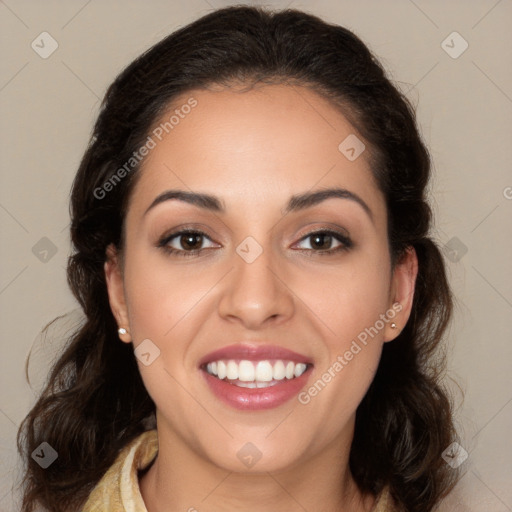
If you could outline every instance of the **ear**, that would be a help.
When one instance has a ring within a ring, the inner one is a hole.
[[[392,280],[390,288],[390,309],[387,311],[394,311],[395,315],[392,319],[390,315],[386,315],[391,319],[386,323],[384,341],[391,341],[397,337],[403,329],[409,318],[412,307],[415,289],[415,285],[418,272],[418,261],[415,249],[411,246],[406,251],[402,258],[397,263],[393,271]],[[393,322],[397,328],[390,327]]]
[[[119,327],[127,330],[126,334],[119,334],[120,339],[124,342],[129,343],[131,342],[130,328],[128,318],[128,314],[125,297],[123,275],[118,252],[114,244],[110,244],[107,248],[106,253],[106,260],[104,264],[104,268],[110,307]]]

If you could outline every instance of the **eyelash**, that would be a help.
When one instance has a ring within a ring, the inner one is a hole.
[[[158,242],[157,247],[162,249],[166,254],[182,257],[192,257],[209,248],[197,249],[189,251],[172,248],[167,245],[172,240],[183,235],[199,235],[208,239],[211,240],[205,232],[199,230],[185,229],[165,236]],[[315,235],[325,235],[330,236],[342,244],[334,249],[323,250],[307,249],[298,249],[302,251],[310,251],[322,256],[338,254],[337,253],[350,250],[353,245],[352,239],[336,231],[326,229],[324,230],[315,230],[303,236],[299,241],[300,242],[309,238]]]

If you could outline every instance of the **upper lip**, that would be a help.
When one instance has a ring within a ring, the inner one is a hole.
[[[272,359],[277,359],[302,363],[312,364],[311,358],[304,355],[279,346],[266,344],[264,345],[257,345],[242,342],[237,344],[230,345],[214,351],[204,356],[199,363],[199,367],[211,362],[221,360],[239,359],[244,360],[256,361]]]

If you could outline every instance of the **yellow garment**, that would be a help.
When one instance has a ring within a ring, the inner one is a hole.
[[[151,430],[142,434],[124,447],[114,463],[105,474],[93,490],[83,508],[81,512],[147,512],[144,502],[140,493],[138,481],[138,471],[147,468],[154,459],[158,451],[158,439],[156,430]],[[394,512],[394,508],[389,494],[386,489],[379,497],[371,512]]]

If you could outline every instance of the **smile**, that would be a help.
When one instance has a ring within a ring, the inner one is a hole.
[[[242,344],[224,348],[214,352],[203,358],[200,362],[199,367],[211,392],[224,403],[237,409],[248,410],[252,411],[277,407],[296,396],[305,385],[310,375],[313,364],[306,356],[278,347],[265,345],[261,346],[247,345]]]
[[[211,362],[206,365],[206,370],[209,374],[239,387],[250,388],[266,388],[277,384],[284,379],[290,380],[299,377],[307,370],[307,363],[295,363],[291,361],[278,360],[274,361],[264,360],[258,361],[242,360],[238,362],[233,360],[220,360]]]

